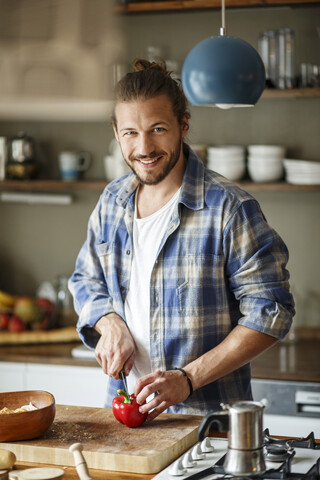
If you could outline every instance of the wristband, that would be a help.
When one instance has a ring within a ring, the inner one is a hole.
[[[192,383],[186,372],[181,368],[175,368],[175,370],[177,370],[181,371],[181,372],[186,378],[189,386],[190,392],[188,399],[193,393],[193,388]]]

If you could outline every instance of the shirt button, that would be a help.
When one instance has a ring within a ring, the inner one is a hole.
[[[126,253],[128,255],[130,255],[131,251],[129,250],[127,250]]]

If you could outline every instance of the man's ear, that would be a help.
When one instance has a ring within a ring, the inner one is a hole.
[[[118,142],[119,142],[118,132],[117,131],[117,127],[115,123],[113,122],[112,121],[112,125],[115,137]]]
[[[189,128],[189,114],[185,114],[185,115],[182,121],[181,128],[181,132],[183,137],[188,134]]]

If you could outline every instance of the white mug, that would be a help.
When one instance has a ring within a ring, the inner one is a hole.
[[[127,165],[123,158],[119,158],[118,156],[112,155],[106,155],[104,158],[105,177],[106,175],[107,180],[113,180],[131,171],[130,167]]]
[[[78,180],[81,176],[83,172],[89,168],[91,160],[90,154],[86,152],[80,152],[64,151],[59,154],[59,166],[62,180],[67,181],[71,181]]]

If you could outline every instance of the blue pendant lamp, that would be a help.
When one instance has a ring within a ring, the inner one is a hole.
[[[246,107],[255,106],[265,87],[265,70],[263,62],[256,50],[248,43],[241,39],[236,37],[225,35],[225,0],[222,0],[222,25],[219,36],[213,36],[202,41],[191,50],[184,61],[181,78],[183,90],[191,105],[216,106],[225,110],[234,107]]]

